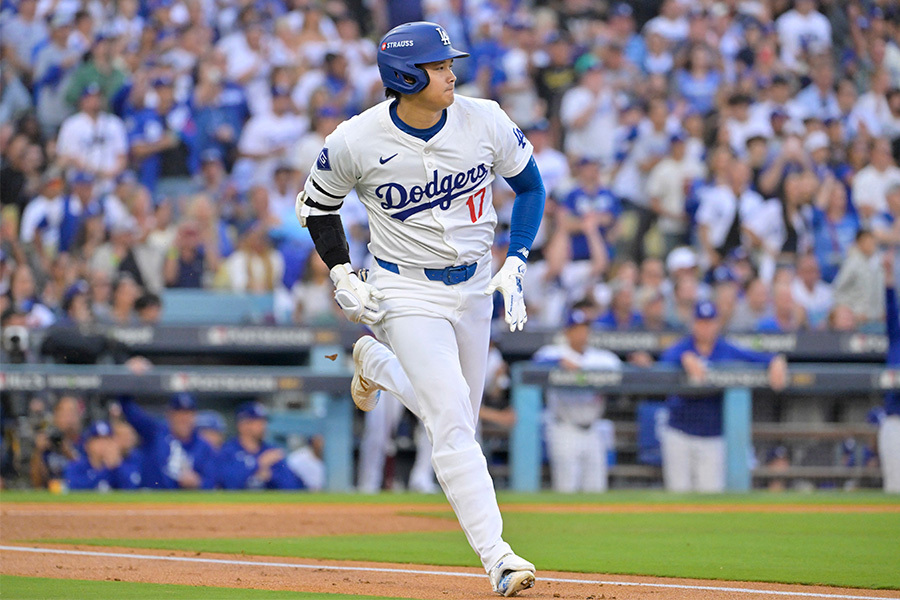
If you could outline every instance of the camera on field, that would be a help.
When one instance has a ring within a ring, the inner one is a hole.
[[[10,363],[22,363],[26,362],[26,353],[29,347],[29,332],[26,327],[17,325],[13,325],[2,328],[2,340],[0,340],[3,349],[7,354]]]

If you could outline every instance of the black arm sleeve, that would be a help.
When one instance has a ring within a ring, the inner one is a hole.
[[[330,269],[339,264],[350,263],[349,249],[340,216],[336,214],[332,215],[307,217],[306,225],[320,257]]]

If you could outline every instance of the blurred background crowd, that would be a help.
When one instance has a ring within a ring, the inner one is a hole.
[[[339,123],[385,99],[375,60],[378,39],[395,24],[422,19],[438,22],[470,57],[455,63],[458,93],[497,100],[530,139],[549,196],[525,281],[530,328],[566,330],[689,331],[699,303],[729,332],[882,331],[885,318],[883,255],[898,252],[900,238],[900,0],[557,0],[0,0],[0,324],[6,333],[71,324],[158,324],[167,290],[185,288],[273,294],[272,324],[323,325],[340,324],[328,272],[294,214],[294,200],[327,136]],[[82,432],[83,401],[61,399],[52,410],[37,397],[27,409],[40,422],[54,422],[53,436],[37,435],[31,479],[38,487],[59,480],[77,455],[90,455],[71,478],[93,477],[86,487],[176,484],[180,487],[229,487],[226,474],[150,472],[152,482],[135,483],[127,461],[137,447],[143,465],[169,464],[168,453],[154,458],[153,440],[172,439],[193,448],[201,431],[225,433],[220,417],[179,436],[178,413],[196,415],[196,406],[173,403],[155,427],[125,409]],[[239,487],[316,487],[321,478],[321,441],[312,440],[296,461],[260,445],[266,419],[251,408],[236,416],[235,465],[249,452],[258,458],[265,481],[244,472]],[[41,352],[85,364],[106,353],[140,373],[150,364],[105,336],[69,338],[49,332]],[[367,213],[352,194],[341,211],[355,267],[369,265]],[[498,263],[505,255],[514,193],[498,178],[493,195],[499,219],[495,248]],[[494,422],[508,427],[515,417],[488,404]]]
[[[276,294],[275,320],[282,323],[322,324],[336,322],[326,271],[294,216],[294,199],[326,137],[340,122],[385,99],[375,63],[376,41],[395,23],[424,18],[441,23],[470,58],[457,61],[458,93],[496,99],[529,136],[549,193],[528,279],[529,325],[561,327],[572,304],[587,299],[599,329],[684,329],[698,300],[713,300],[730,331],[865,330],[882,326],[884,309],[878,254],[900,243],[900,4],[895,0],[642,0],[638,2],[474,0],[327,2],[308,0],[4,0],[0,5],[2,44],[0,115],[2,222],[0,229],[0,311],[14,310],[32,327],[64,320],[125,324],[158,320],[162,290],[189,287]],[[356,266],[366,265],[366,212],[351,197],[342,213]],[[499,180],[494,197],[500,220],[496,249],[500,257],[514,194]]]

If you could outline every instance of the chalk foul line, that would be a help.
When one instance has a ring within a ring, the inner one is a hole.
[[[0,545],[0,551],[79,556],[174,562],[215,564],[219,565],[267,567],[332,571],[430,575],[452,577],[475,578],[487,577],[483,574],[433,570],[422,570],[397,568],[344,566],[223,559],[151,555],[62,549]],[[697,585],[614,581],[544,577],[538,575],[538,581],[545,582],[655,588],[687,590],[695,590],[804,598],[823,598],[835,600],[896,600],[897,597],[867,596],[791,591],[767,590],[749,588]]]

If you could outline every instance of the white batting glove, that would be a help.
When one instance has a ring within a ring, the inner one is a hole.
[[[522,284],[526,270],[526,263],[518,257],[507,257],[502,267],[492,278],[484,292],[487,296],[499,290],[504,298],[505,314],[505,321],[510,327],[510,331],[522,330],[527,320]]]
[[[350,321],[367,325],[373,325],[384,317],[385,312],[380,309],[378,301],[384,299],[384,294],[372,285],[363,281],[352,271],[349,263],[334,266],[329,273],[335,287],[334,297],[345,315]]]

